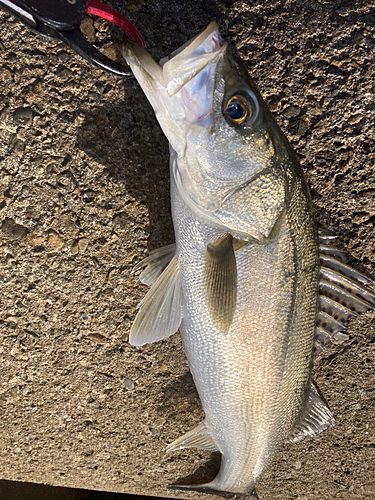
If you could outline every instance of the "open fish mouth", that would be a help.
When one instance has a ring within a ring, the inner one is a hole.
[[[212,22],[203,33],[171,54],[171,58],[162,60],[161,65],[163,70],[164,82],[169,96],[172,97],[179,93],[182,104],[185,110],[185,119],[191,123],[197,123],[203,126],[209,126],[212,122],[213,115],[212,110],[212,100],[214,83],[216,68],[216,63],[226,47],[226,43],[222,39],[218,31],[217,23]]]
[[[196,123],[206,127],[212,123],[212,99],[216,68],[217,63],[227,46],[220,36],[216,22],[212,22],[202,33],[171,54],[169,58],[164,58],[159,65],[151,58],[147,52],[138,45],[130,42],[123,49],[123,54],[151,104],[162,127],[173,148],[179,153],[179,148],[176,142],[176,125],[181,133],[181,122],[185,122],[186,126]],[[171,122],[176,122],[175,127]],[[179,134],[179,142],[182,136]]]
[[[154,110],[157,119],[170,144],[171,156],[171,175],[180,195],[193,211],[219,225],[220,221],[212,213],[218,208],[227,190],[225,185],[221,193],[216,184],[214,196],[205,192],[205,180],[201,170],[201,166],[191,159],[194,155],[188,154],[192,136],[199,138],[199,142],[209,141],[214,123],[214,94],[219,65],[227,51],[227,44],[220,36],[216,22],[211,22],[202,33],[188,42],[157,64],[148,53],[137,44],[130,42],[123,47],[123,55]]]
[[[253,108],[250,114],[253,119],[238,121],[245,126],[252,127],[259,114],[259,101],[243,76],[243,72],[232,55],[219,33],[217,23],[212,22],[202,33],[157,64],[145,50],[131,42],[124,47],[123,54],[153,108],[163,131],[170,143],[171,157],[171,178],[180,196],[191,210],[200,217],[232,232],[242,238],[250,238],[260,241],[267,237],[283,209],[284,199],[284,185],[277,177],[272,187],[273,197],[268,204],[259,204],[251,211],[236,213],[233,209],[255,190],[265,188],[261,178],[258,184],[251,182],[267,156],[272,156],[268,151],[260,153],[260,161],[253,156],[250,160],[243,161],[243,156],[248,156],[249,140],[259,149],[266,141],[252,138],[241,132],[239,125],[234,118],[229,125],[224,109],[233,98],[239,103],[244,102],[250,113],[250,101]],[[254,227],[259,216],[266,221],[260,229]],[[212,161],[216,156],[218,161]]]

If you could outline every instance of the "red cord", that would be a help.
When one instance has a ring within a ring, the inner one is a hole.
[[[144,39],[132,23],[119,13],[102,2],[98,0],[88,0],[88,5],[87,14],[91,14],[100,17],[109,21],[123,29],[127,33],[132,37],[135,42],[136,42],[144,48],[145,44]]]

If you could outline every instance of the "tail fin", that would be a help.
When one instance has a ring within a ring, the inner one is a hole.
[[[170,485],[166,487],[169,489],[180,489],[190,491],[195,491],[208,494],[212,494],[220,496],[228,500],[260,500],[254,487],[250,492],[246,493],[237,493],[221,491],[210,488],[210,483],[207,483],[207,485],[204,484],[200,485]]]

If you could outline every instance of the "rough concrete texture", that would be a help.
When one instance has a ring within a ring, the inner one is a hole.
[[[1,242],[0,246],[1,478],[112,491],[198,499],[198,494],[165,490],[167,485],[196,471],[202,475],[214,474],[218,463],[208,452],[193,450],[165,454],[165,446],[202,419],[202,410],[188,368],[178,335],[145,348],[133,348],[126,342],[137,305],[147,290],[130,271],[148,250],[173,242],[169,197],[168,145],[144,96],[134,79],[121,80],[94,68],[59,43],[39,39],[5,13],[0,13],[1,66],[0,77],[0,210]],[[131,0],[127,2],[107,2],[132,20],[143,34],[152,55],[158,60],[198,33],[213,19],[218,19],[224,36],[237,48],[284,131],[300,157],[312,193],[320,226],[337,234],[355,259],[354,267],[375,277],[374,91],[375,13],[372,0],[298,1]],[[337,419],[337,426],[318,437],[283,447],[257,487],[261,499],[375,499],[375,349],[374,312],[349,322],[349,341],[327,347],[314,371],[316,381]],[[120,34],[101,21],[87,19],[83,28],[89,38],[115,57]]]

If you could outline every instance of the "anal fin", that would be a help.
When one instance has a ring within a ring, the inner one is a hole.
[[[167,446],[166,452],[187,448],[195,448],[204,449],[212,452],[219,451],[216,445],[209,434],[206,425],[203,421],[190,431],[180,437]]]
[[[306,398],[306,402],[295,424],[295,425],[287,439],[286,442],[297,442],[306,437],[314,437],[328,428],[335,425],[335,421],[331,412],[325,403],[320,397],[311,380],[308,386],[308,394]]]

